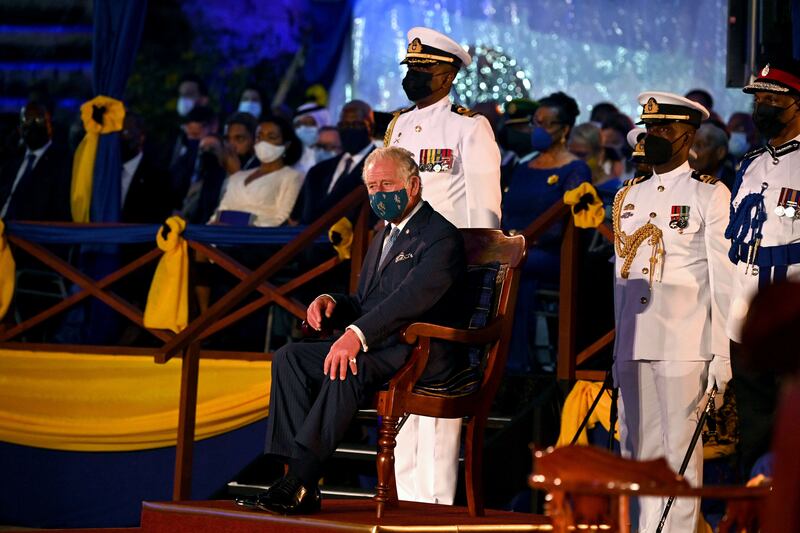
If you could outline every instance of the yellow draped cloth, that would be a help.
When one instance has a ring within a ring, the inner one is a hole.
[[[170,230],[165,239],[161,228],[157,231],[156,238],[158,247],[164,252],[156,269],[149,291],[143,319],[145,327],[159,329],[168,329],[176,333],[185,329],[188,323],[188,290],[189,283],[188,276],[189,264],[187,243],[181,235],[186,226],[186,222],[178,216],[173,216],[165,221]]]
[[[175,358],[164,365],[156,365],[151,357],[139,356],[95,355],[16,350],[0,350],[0,441],[28,446],[73,451],[129,451],[176,445],[181,366],[181,360]],[[197,413],[196,441],[240,428],[267,416],[271,363],[201,359],[200,367]]]
[[[569,445],[573,437],[602,386],[602,382],[591,382],[578,380],[565,401],[561,417],[561,428],[556,447]],[[588,422],[586,427],[577,440],[576,445],[588,445],[588,435],[587,430],[592,428],[599,422],[606,431],[610,431],[610,418],[611,400],[610,391],[606,390],[603,395]],[[619,439],[619,427],[617,423],[615,437]]]
[[[605,212],[602,201],[593,185],[587,182],[583,182],[577,187],[564,193],[563,200],[566,205],[572,206],[572,211],[575,225],[580,228],[597,228],[603,221],[605,216]],[[578,211],[576,208],[586,194],[591,195],[591,199],[586,206],[581,206]]]
[[[73,161],[71,192],[71,210],[73,221],[85,223],[89,221],[94,167],[99,139],[99,135],[122,130],[125,113],[123,102],[107,96],[100,95],[80,105],[81,117],[86,133],[75,153]]]
[[[351,258],[351,250],[353,239],[353,227],[351,222],[345,217],[341,217],[329,230],[328,235],[331,242],[338,255],[339,259],[343,261]]]
[[[11,250],[5,238],[5,229],[3,221],[0,219],[0,321],[4,318],[13,298],[15,285],[15,262],[12,255]]]

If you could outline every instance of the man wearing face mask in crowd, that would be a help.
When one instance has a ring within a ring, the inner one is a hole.
[[[208,167],[203,165],[202,155],[211,145],[215,145],[218,139],[209,139],[201,149],[201,142],[215,133],[217,128],[217,119],[212,109],[205,106],[197,106],[191,110],[186,117],[183,129],[185,138],[182,151],[175,163],[170,167],[172,200],[175,209],[184,209],[187,197],[196,198],[201,184],[201,170]]]
[[[251,87],[247,87],[242,93],[238,108],[238,112],[243,113],[248,113],[253,116],[256,120],[260,119],[262,112],[263,112],[261,95],[258,89]]]
[[[343,152],[337,157],[326,160],[312,167],[308,172],[291,218],[302,224],[310,224],[353,190],[360,185],[364,161],[368,154],[375,149],[370,137],[374,123],[372,108],[363,101],[355,100],[345,104],[342,110],[338,126],[338,131]]]
[[[514,167],[523,160],[528,161],[534,152],[531,143],[531,120],[538,106],[537,102],[527,99],[516,99],[506,103],[503,123],[497,135],[497,141],[501,151],[501,187],[505,191],[510,182]]]
[[[612,212],[616,249],[614,379],[619,388],[620,442],[624,455],[641,461],[664,457],[675,472],[680,468],[698,422],[697,405],[705,405],[702,398],[716,386],[720,402],[731,375],[728,345],[725,329],[729,305],[731,269],[724,232],[728,219],[729,191],[718,179],[692,171],[687,161],[697,128],[709,113],[699,104],[673,93],[647,92],[640,94],[641,122],[646,125],[642,159],[653,166],[653,173],[626,181],[615,197]],[[699,517],[699,500],[678,498],[672,507],[663,532],[695,532]],[[656,532],[667,498],[644,497],[640,499],[639,531]],[[684,476],[693,487],[702,484],[703,445],[696,445]]]
[[[311,514],[320,510],[319,480],[324,465],[343,438],[361,403],[389,379],[406,361],[412,347],[399,342],[398,331],[410,322],[432,320],[443,325],[454,325],[463,321],[460,302],[466,262],[463,239],[454,226],[421,199],[422,185],[418,167],[410,153],[400,148],[379,148],[367,157],[363,177],[373,212],[387,222],[386,228],[372,239],[363,264],[357,294],[322,294],[308,306],[307,322],[314,329],[341,328],[345,331],[336,341],[322,340],[286,344],[273,356],[266,452],[280,456],[287,464],[287,474],[258,496],[237,499],[236,503],[282,514]],[[446,379],[467,364],[464,353],[448,343],[432,343],[430,357],[422,381]]]
[[[316,158],[316,152],[313,146],[318,142],[319,136],[319,128],[330,125],[331,121],[329,110],[325,107],[315,102],[308,102],[298,107],[293,120],[296,135],[302,143],[302,155],[295,167],[303,176],[317,163]]]
[[[449,95],[454,80],[461,66],[468,66],[472,59],[462,46],[447,36],[428,28],[414,27],[408,33],[408,49],[403,63],[409,66],[402,85],[406,95],[416,105],[397,112],[386,131],[385,146],[405,148],[417,159],[424,188],[424,199],[458,228],[498,228],[500,223],[500,156],[491,125],[484,117],[451,102]],[[457,419],[438,419],[411,415],[398,434],[395,470],[399,499],[445,504],[453,504],[457,479],[461,421]]]
[[[314,147],[316,154],[316,158],[317,164],[334,158],[340,155],[342,151],[341,139],[337,128],[333,126],[322,126],[319,131],[319,137]]]
[[[175,133],[175,140],[168,146],[171,146],[171,153],[166,154],[169,166],[172,167],[186,152],[190,148],[185,129],[185,121],[189,114],[195,107],[202,106],[207,106],[209,102],[208,90],[206,84],[197,76],[193,74],[186,74],[180,80],[178,86],[178,97],[176,103],[176,110],[178,118],[181,122],[180,130]]]
[[[690,156],[690,164],[692,168],[703,174],[710,175],[719,179],[730,189],[732,187],[735,175],[734,164],[728,153],[728,137],[725,131],[715,123],[706,120],[698,129]]]
[[[800,171],[800,62],[793,60],[776,60],[763,67],[755,81],[743,89],[754,98],[753,118],[756,126],[768,144],[746,154],[743,158],[732,190],[731,221],[726,234],[731,240],[730,259],[736,264],[733,282],[732,302],[728,326],[730,339],[740,433],[739,446],[741,474],[747,479],[756,460],[769,449],[774,415],[779,387],[774,373],[744,367],[741,358],[741,328],[752,298],[756,292],[768,284],[800,277]]]
[[[751,113],[735,112],[730,117],[726,129],[730,133],[729,148],[729,152],[737,162],[741,160],[745,153],[760,146],[762,143]]]
[[[22,144],[17,151],[0,170],[0,219],[9,220],[71,221],[70,207],[71,159],[64,149],[53,143],[53,129],[50,112],[44,105],[31,101],[26,104],[20,112],[19,132]]]

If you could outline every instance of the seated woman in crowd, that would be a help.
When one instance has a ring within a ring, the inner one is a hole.
[[[252,225],[262,227],[278,227],[286,222],[298,196],[302,183],[302,175],[292,167],[299,159],[302,147],[290,124],[282,118],[275,116],[267,116],[260,121],[256,133],[255,155],[261,163],[257,168],[236,172],[229,177],[223,196],[210,222],[215,223],[238,225]]]
[[[585,162],[568,151],[566,143],[579,112],[576,100],[561,92],[557,92],[541,100],[532,120],[533,129],[531,135],[533,149],[540,153],[528,162],[518,164],[513,172],[510,184],[503,197],[502,216],[502,228],[507,231],[520,232],[555,203],[562,199],[564,192],[591,180],[591,170]],[[555,287],[558,281],[562,227],[556,224],[538,239],[534,247],[529,250],[521,281],[508,365],[509,370],[516,372],[528,372],[535,369],[535,365],[542,369],[549,370],[553,369],[553,362],[544,356],[537,362],[531,356],[536,329],[536,291],[545,286]]]

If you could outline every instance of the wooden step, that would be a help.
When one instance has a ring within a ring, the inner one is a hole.
[[[398,508],[387,510],[385,517],[379,521],[375,518],[375,505],[372,501],[354,500],[323,500],[322,511],[315,515],[291,517],[276,515],[241,507],[230,501],[148,502],[143,503],[142,530],[146,533],[196,533],[226,531],[241,533],[293,532],[298,533],[333,531],[367,532],[384,531],[401,532],[406,531],[420,533],[439,531],[552,531],[552,525],[546,517],[530,514],[488,510],[485,517],[471,518],[464,507],[402,502]]]

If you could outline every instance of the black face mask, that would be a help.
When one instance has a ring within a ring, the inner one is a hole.
[[[356,154],[366,147],[371,141],[370,133],[367,128],[341,128],[339,131],[340,138],[343,151],[352,155]]]
[[[758,130],[767,140],[777,137],[786,126],[787,122],[782,122],[779,118],[782,112],[797,104],[797,100],[793,103],[785,107],[781,107],[760,103],[755,103],[753,114],[753,119]]]
[[[21,126],[21,136],[27,148],[33,151],[43,147],[50,140],[46,125],[44,124],[33,123],[31,124],[25,124]]]
[[[653,165],[660,165],[668,162],[672,157],[674,153],[673,146],[689,133],[685,133],[673,142],[661,137],[649,134],[645,137],[644,144],[644,155],[641,159],[642,162]]]
[[[433,91],[431,84],[433,77],[433,73],[409,69],[402,82],[402,86],[409,100],[415,102],[422,100],[431,95]]]
[[[505,127],[499,133],[499,142],[500,146],[507,150],[513,151],[517,156],[521,157],[526,155],[533,151],[530,133],[525,133],[509,127]]]

